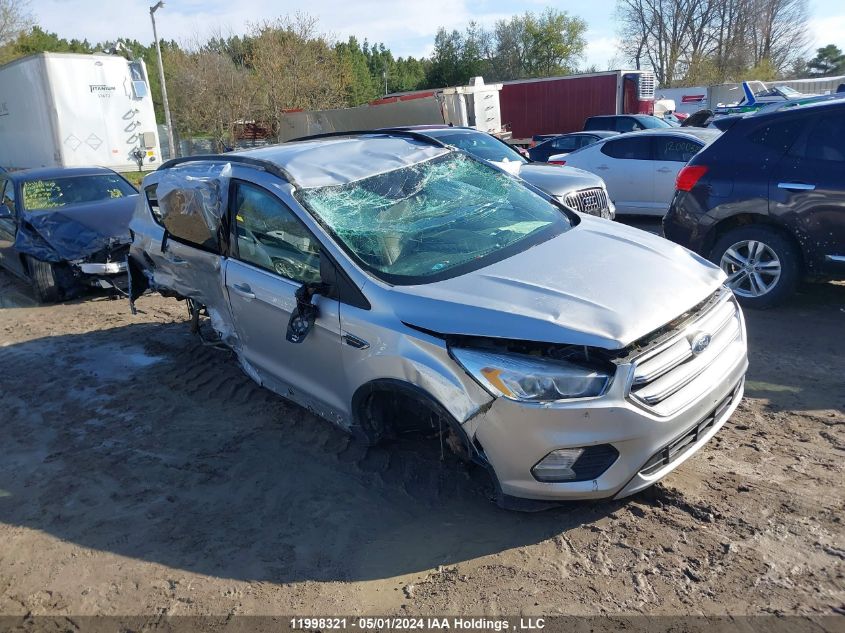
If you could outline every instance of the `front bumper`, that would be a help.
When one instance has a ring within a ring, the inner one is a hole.
[[[79,263],[78,267],[81,273],[88,275],[101,276],[124,274],[127,272],[127,265],[125,261],[117,262],[91,263]]]
[[[634,363],[619,365],[608,393],[598,398],[543,404],[519,403],[500,398],[485,412],[472,421],[472,432],[495,475],[502,493],[514,497],[539,500],[569,500],[625,497],[654,484],[685,461],[718,432],[736,408],[742,397],[745,373],[748,365],[744,325],[741,321],[741,335],[730,349],[716,357],[687,387],[696,394],[691,402],[670,415],[662,415],[637,401],[629,392],[635,369]],[[532,474],[531,468],[553,450],[584,447],[610,443],[620,454],[611,466],[595,479],[585,481],[547,483],[538,481]],[[659,459],[672,451],[671,459]],[[666,450],[682,445],[680,450]]]

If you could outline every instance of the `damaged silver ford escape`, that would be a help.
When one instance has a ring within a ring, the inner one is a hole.
[[[186,300],[196,321],[206,315],[219,341],[233,349],[246,373],[259,383],[370,442],[419,428],[447,429],[459,439],[466,457],[489,469],[502,505],[519,505],[517,499],[554,500],[627,496],[656,482],[689,457],[719,430],[740,402],[747,363],[744,319],[719,269],[690,252],[656,236],[568,209],[541,191],[461,151],[414,132],[373,132],[331,136],[232,154],[172,160],[147,177],[131,224],[130,293],[133,300],[148,288]]]

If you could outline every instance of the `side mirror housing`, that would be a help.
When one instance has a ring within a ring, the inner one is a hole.
[[[13,213],[11,209],[5,204],[0,204],[0,219],[9,219],[13,218]]]
[[[320,282],[304,283],[298,288],[295,294],[297,305],[291,314],[286,333],[286,340],[292,343],[299,343],[303,342],[312,328],[318,315],[318,307],[312,304],[314,295],[327,293],[329,288],[327,284]]]

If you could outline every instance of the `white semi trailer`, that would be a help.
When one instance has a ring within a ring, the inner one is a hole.
[[[153,170],[161,163],[160,145],[146,68],[143,61],[129,61],[120,56],[42,53],[15,60],[0,67],[0,166],[9,169],[48,167],[104,166],[118,171]]]
[[[280,140],[285,141],[313,134],[417,125],[443,125],[468,126],[503,137],[499,96],[503,84],[485,84],[481,77],[473,77],[468,85],[403,93],[395,93],[361,106],[331,110],[297,111],[286,112],[281,121]]]

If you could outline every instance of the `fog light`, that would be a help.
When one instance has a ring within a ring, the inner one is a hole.
[[[550,453],[533,468],[532,471],[536,479],[543,482],[551,482],[571,480],[576,478],[576,473],[573,466],[583,453],[584,448],[572,448],[570,449],[562,449],[556,450]]]
[[[550,483],[563,482],[590,481],[597,478],[613,465],[619,455],[618,451],[610,444],[603,444],[586,447],[561,449],[552,451],[531,469],[532,474],[538,481]]]

